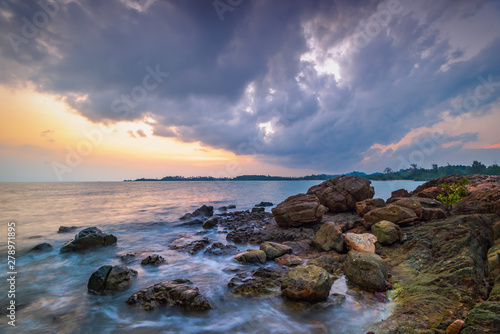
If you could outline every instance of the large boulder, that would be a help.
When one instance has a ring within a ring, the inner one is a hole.
[[[373,198],[371,199],[367,199],[356,203],[356,211],[358,215],[362,216],[369,212],[370,211],[377,208],[384,207],[386,204],[384,200],[380,198]]]
[[[159,307],[172,307],[176,306],[184,310],[195,312],[208,310],[212,308],[208,300],[202,295],[197,287],[192,287],[192,282],[187,279],[175,279],[155,284],[149,287],[136,293],[127,299],[128,304],[137,306],[147,311],[155,309]]]
[[[377,242],[377,238],[373,234],[367,233],[360,234],[352,233],[347,233],[344,235],[344,239],[347,249],[352,251],[352,250],[356,251],[365,252],[370,252],[375,253],[375,243]]]
[[[436,200],[428,198],[418,197],[413,197],[409,198],[395,198],[392,204],[402,206],[413,210],[417,215],[421,221],[428,221],[446,218],[447,216],[447,211],[445,206],[440,202]]]
[[[282,227],[291,227],[317,223],[320,222],[323,216],[328,210],[326,207],[321,204],[319,199],[316,196],[307,194],[298,194],[288,198],[272,210],[276,223]]]
[[[344,272],[347,278],[353,283],[364,289],[371,291],[377,291],[382,292],[386,290],[386,285],[387,265],[381,257],[374,253],[350,251],[347,256],[344,266]]]
[[[265,242],[260,245],[260,250],[264,251],[268,260],[273,260],[278,257],[282,256],[286,254],[291,254],[292,252],[292,248],[288,246],[281,244],[273,242]]]
[[[348,211],[355,209],[356,202],[363,201],[363,200],[373,198],[374,194],[374,188],[370,186],[371,182],[364,178],[356,176],[347,175],[343,175],[331,179],[310,188],[307,193],[317,196],[322,204],[327,207],[332,213]]]
[[[387,205],[387,206],[369,211],[365,216],[364,214],[363,221],[366,227],[370,227],[380,221],[385,220],[390,221],[397,224],[403,224],[412,222],[418,220],[419,216],[411,209],[403,206],[400,206],[394,203]]]
[[[331,287],[333,282],[328,272],[318,266],[310,265],[301,266],[291,269],[284,278],[281,285],[281,291],[282,295],[294,300],[315,301],[324,300],[329,296]]]
[[[314,245],[324,251],[329,251],[334,250],[338,252],[342,252],[344,248],[344,238],[341,230],[339,226],[332,222],[325,222],[318,231],[315,235],[312,241]]]
[[[89,279],[87,287],[89,292],[95,294],[107,294],[124,290],[129,287],[132,281],[137,275],[137,271],[124,266],[118,266],[104,265],[94,272]]]
[[[397,225],[391,222],[383,220],[371,226],[371,231],[376,237],[378,242],[385,245],[390,245],[395,242],[400,240],[402,235],[401,228]]]
[[[234,258],[234,260],[238,262],[243,264],[258,263],[264,264],[265,263],[267,258],[265,252],[261,250],[250,250],[237,254]]]
[[[82,251],[87,249],[99,247],[112,245],[116,243],[117,239],[114,235],[105,233],[96,227],[89,227],[79,232],[75,237],[75,238],[65,243],[60,250],[61,253],[71,252],[78,251]]]

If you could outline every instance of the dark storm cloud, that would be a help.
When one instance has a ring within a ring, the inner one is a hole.
[[[347,169],[361,160],[363,154],[375,143],[386,144],[397,141],[412,129],[422,126],[430,126],[440,120],[438,113],[450,108],[452,101],[460,101],[471,95],[479,84],[478,75],[500,82],[500,40],[495,41],[469,59],[448,63],[464,56],[466,50],[453,46],[439,26],[453,19],[474,20],[474,15],[484,6],[484,2],[452,1],[432,2],[416,7],[414,3],[403,1],[245,1],[225,13],[222,22],[211,1],[92,1],[60,2],[45,25],[40,25],[37,34],[13,47],[12,33],[22,37],[23,27],[44,9],[34,1],[4,1],[1,6],[0,29],[4,33],[1,42],[0,80],[8,86],[31,81],[39,91],[60,94],[69,105],[94,122],[155,119],[154,134],[189,142],[199,141],[208,146],[230,150],[239,154],[254,154],[261,161],[295,167],[304,167],[334,171]],[[315,62],[301,57],[313,50],[318,61],[327,60],[332,46],[347,44],[357,49],[337,59],[342,79],[316,71]],[[353,36],[361,32],[370,33],[370,27],[389,8],[398,8],[360,48]],[[500,89],[496,88],[488,97],[477,101],[477,111],[499,98]],[[272,132],[266,134],[266,122],[272,126]]]

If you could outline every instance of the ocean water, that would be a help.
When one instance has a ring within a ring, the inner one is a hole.
[[[215,229],[200,236],[201,226],[182,226],[178,218],[204,204],[218,207],[235,203],[237,210],[245,210],[264,200],[277,204],[289,196],[305,192],[320,181],[242,181],[237,182],[102,182],[68,183],[0,183],[0,255],[0,332],[31,333],[310,333],[315,331],[331,333],[361,333],[363,326],[386,318],[390,313],[392,304],[373,301],[367,295],[356,293],[342,275],[335,283],[331,292],[346,294],[347,298],[342,306],[311,314],[305,314],[287,307],[282,298],[250,298],[232,297],[226,286],[234,274],[227,270],[244,267],[232,261],[232,256],[208,257],[201,252],[193,256],[169,249],[167,244],[181,235],[189,237],[205,237],[226,243],[225,235]],[[189,278],[211,302],[215,309],[203,314],[190,314],[174,309],[161,309],[151,312],[145,312],[129,306],[124,301],[132,294],[155,283],[176,278]],[[138,271],[138,276],[127,290],[113,295],[97,296],[86,293],[89,276],[102,265],[123,265],[119,256],[136,251],[138,260],[126,265]],[[91,226],[95,226],[118,237],[117,245],[83,253],[59,254],[59,248],[80,230]],[[7,325],[7,231],[8,222],[16,222],[16,328]],[[409,181],[374,181],[375,196],[386,199],[396,189],[404,188],[411,191],[423,182]],[[153,253],[161,254],[168,263],[157,267],[142,267],[139,260]],[[47,242],[54,246],[51,251],[40,253],[28,252],[34,245]],[[57,231],[60,225],[81,227],[74,232],[59,234]],[[237,245],[240,250],[259,247],[254,245]],[[275,266],[271,261],[265,266]]]

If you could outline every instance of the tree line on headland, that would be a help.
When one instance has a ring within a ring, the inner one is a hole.
[[[474,174],[493,175],[500,175],[500,166],[495,163],[488,167],[479,161],[474,161],[471,166],[461,165],[453,165],[439,166],[433,163],[431,169],[421,168],[416,164],[412,164],[409,168],[395,171],[388,167],[382,172],[370,174],[355,171],[345,175],[354,175],[377,181],[396,180],[406,180],[425,181],[448,175],[470,175]],[[242,175],[231,178],[225,177],[218,178],[207,176],[190,177],[178,176],[167,176],[160,179],[142,178],[132,181],[284,181],[317,180],[326,180],[338,176],[338,174],[333,175],[325,174],[314,175],[299,177],[288,177],[264,175]],[[133,180],[124,180],[128,182]]]

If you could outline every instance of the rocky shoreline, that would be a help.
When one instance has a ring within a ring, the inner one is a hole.
[[[232,279],[226,283],[229,295],[257,298],[282,298],[284,303],[306,313],[335,308],[345,300],[345,296],[330,293],[331,285],[341,275],[376,300],[394,303],[394,310],[388,318],[365,329],[374,333],[500,333],[500,177],[472,175],[467,186],[468,194],[450,210],[435,199],[445,191],[440,185],[459,181],[461,176],[447,176],[427,182],[410,193],[403,189],[395,191],[387,201],[374,198],[374,191],[368,180],[354,176],[340,176],[311,187],[306,194],[293,195],[272,209],[272,214],[264,210],[273,203],[261,202],[252,211],[235,211],[235,206],[221,207],[214,213],[214,207],[204,206],[180,218],[183,224],[199,231],[193,236],[180,236],[168,245],[170,249],[192,255],[201,253],[205,256],[234,256],[234,262],[240,264]],[[214,307],[202,292],[185,277],[161,282],[134,293],[126,302],[137,309],[151,310],[160,307],[176,307],[191,312],[205,312]],[[136,271],[125,266],[111,266],[104,264],[89,278],[88,291],[94,294],[109,294],[127,289],[131,281],[140,278]],[[117,239],[94,226],[81,231],[61,248],[61,253],[86,251],[115,244]],[[162,266],[169,261],[156,254],[150,254],[142,260],[142,265]],[[226,244],[202,235],[211,229],[226,234]],[[129,263],[137,254],[122,255],[123,264]],[[76,227],[62,227],[58,233],[68,232]],[[259,249],[247,249],[248,245],[258,245]],[[40,251],[50,246],[45,245],[32,250]]]

